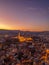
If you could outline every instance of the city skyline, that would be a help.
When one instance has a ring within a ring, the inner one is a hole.
[[[32,31],[49,31],[49,0],[0,0],[0,29],[4,29],[13,30],[19,30]]]

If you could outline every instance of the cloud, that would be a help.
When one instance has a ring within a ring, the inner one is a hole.
[[[36,10],[38,8],[29,7],[28,10]]]
[[[44,9],[42,8],[31,7],[28,7],[24,10],[27,11],[42,11]]]
[[[26,9],[34,11],[38,9],[39,8],[29,7]]]
[[[48,9],[49,11],[49,6]]]

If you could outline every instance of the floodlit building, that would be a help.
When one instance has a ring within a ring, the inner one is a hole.
[[[19,32],[18,36],[17,36],[20,41],[21,42],[28,41],[32,41],[32,38],[28,37],[21,36]]]

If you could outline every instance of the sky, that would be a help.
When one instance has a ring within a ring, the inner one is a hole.
[[[19,30],[32,31],[49,31],[49,0],[0,0],[0,29],[6,29],[15,30]]]

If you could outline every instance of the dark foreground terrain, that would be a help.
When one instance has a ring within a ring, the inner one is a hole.
[[[7,31],[4,30],[0,30],[0,65],[49,65],[49,32],[34,32],[24,31],[26,32],[20,31],[9,31],[5,30]]]

